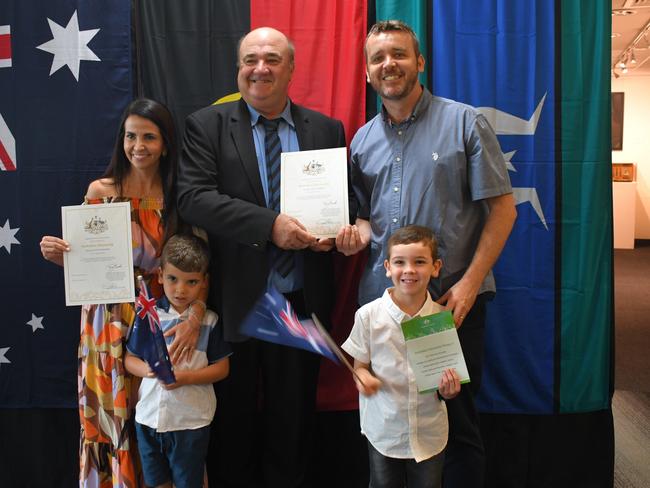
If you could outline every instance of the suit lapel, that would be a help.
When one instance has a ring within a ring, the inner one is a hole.
[[[259,169],[256,151],[251,127],[250,114],[245,102],[241,99],[231,118],[231,134],[242,164],[250,182],[258,205],[262,206],[266,206],[266,202],[260,177]]]
[[[298,105],[292,103],[291,106],[292,117],[296,128],[296,132],[301,152],[302,151],[316,149],[314,138],[313,128],[308,116]]]

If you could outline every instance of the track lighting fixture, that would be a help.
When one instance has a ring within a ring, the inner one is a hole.
[[[640,50],[650,49],[650,22],[648,22],[638,33],[634,39],[623,49],[613,65],[612,66],[612,72],[616,78],[616,67],[624,74],[627,73],[629,68],[636,68],[638,64],[635,51]]]

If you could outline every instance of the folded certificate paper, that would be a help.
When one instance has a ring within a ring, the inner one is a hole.
[[[452,368],[456,369],[462,383],[468,383],[470,380],[466,365],[451,312],[444,311],[436,314],[411,319],[401,324],[406,342],[408,361],[415,375],[418,391],[422,393],[437,390],[439,385],[442,373],[445,369]]]

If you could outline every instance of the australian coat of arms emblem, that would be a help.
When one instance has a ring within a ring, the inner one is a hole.
[[[97,216],[94,216],[84,224],[84,231],[93,234],[100,234],[104,232],[108,231],[108,226],[107,221]]]
[[[323,163],[316,160],[311,160],[304,165],[302,170],[304,174],[311,175],[318,175],[324,172],[325,168]]]

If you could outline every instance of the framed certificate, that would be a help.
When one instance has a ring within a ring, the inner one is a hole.
[[[281,158],[281,196],[280,200],[281,212],[289,215],[300,221],[310,233],[319,238],[328,238],[336,236],[341,227],[349,223],[347,165],[347,151],[345,147],[328,149],[282,153]]]
[[[66,303],[67,306],[88,304],[133,302],[135,298],[130,210],[130,202],[119,203],[69,206],[62,207],[62,220],[63,238],[70,243],[70,252],[63,253]]]

